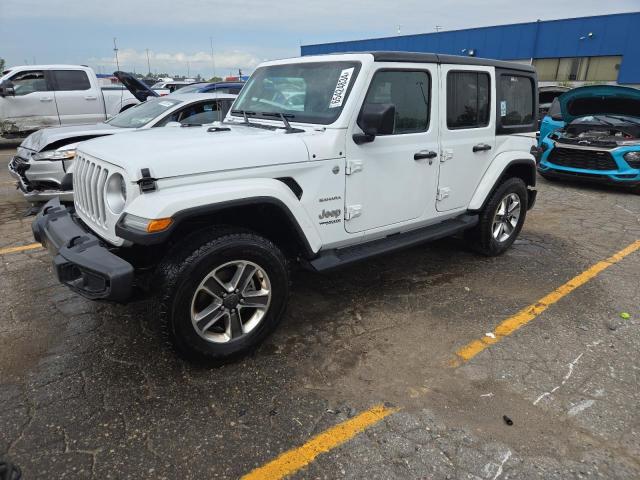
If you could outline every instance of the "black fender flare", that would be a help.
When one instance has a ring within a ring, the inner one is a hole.
[[[280,200],[274,197],[260,196],[226,201],[214,204],[198,206],[179,211],[172,216],[173,221],[169,228],[161,232],[149,233],[136,231],[126,228],[123,224],[124,214],[120,218],[115,227],[116,236],[140,245],[156,245],[161,244],[168,240],[178,227],[186,221],[205,215],[217,213],[235,208],[256,205],[270,205],[279,209],[285,216],[296,234],[305,254],[309,258],[315,257],[315,253],[312,249],[305,234],[296,218],[286,205]]]

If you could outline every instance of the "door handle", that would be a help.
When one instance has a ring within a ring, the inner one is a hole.
[[[40,100],[42,102],[49,102],[53,100],[53,98],[51,97],[41,97]]]
[[[436,158],[438,154],[434,151],[424,150],[418,152],[414,154],[414,160],[431,159],[432,159]]]
[[[474,146],[473,147],[473,153],[478,152],[491,150],[491,145],[485,144],[478,144]]]
[[[97,96],[93,96],[90,95],[83,97],[87,100],[96,100],[97,98]]]

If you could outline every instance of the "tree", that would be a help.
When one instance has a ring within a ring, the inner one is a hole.
[[[222,77],[216,76],[214,76],[207,81],[210,82],[219,82],[223,80]]]
[[[0,74],[3,70],[4,72],[5,66],[5,60],[2,58],[0,58]]]

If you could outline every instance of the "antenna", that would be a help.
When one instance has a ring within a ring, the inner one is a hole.
[[[118,54],[118,50],[116,42],[116,37],[114,37],[113,40],[114,47],[113,50],[115,53],[115,57],[117,69],[118,71],[120,70],[119,63]]]
[[[438,32],[442,30],[443,28],[442,26],[438,25],[435,26],[435,31]]]

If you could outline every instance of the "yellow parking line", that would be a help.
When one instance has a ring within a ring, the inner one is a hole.
[[[15,253],[25,251],[37,249],[42,248],[42,245],[39,243],[34,243],[32,244],[14,247],[9,247],[0,249],[0,255],[7,254]]]
[[[534,319],[542,313],[550,306],[554,304],[571,292],[589,281],[606,269],[632,253],[640,249],[640,240],[638,240],[608,258],[593,265],[535,303],[526,307],[499,324],[493,332],[494,337],[485,336],[479,339],[474,340],[458,350],[452,366],[457,366],[470,360],[488,347],[514,332]]]
[[[379,405],[356,416],[317,435],[303,445],[283,453],[275,459],[243,476],[241,480],[276,480],[281,479],[307,466],[319,455],[329,451],[344,443],[397,410]]]

